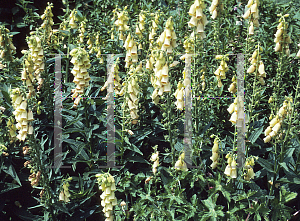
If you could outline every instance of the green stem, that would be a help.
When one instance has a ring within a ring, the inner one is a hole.
[[[289,118],[288,127],[288,129],[285,135],[283,142],[281,146],[280,157],[280,162],[283,162],[283,155],[284,147],[286,143],[290,130],[291,130],[292,120],[294,117],[295,106],[298,95],[298,90],[300,86],[300,76],[299,76],[298,83],[296,89],[295,96],[292,109],[291,114]],[[299,75],[300,75],[300,69],[299,71]]]
[[[67,55],[66,67],[65,82],[63,83],[67,83],[68,82],[68,78],[69,64],[69,58],[70,48],[69,47],[71,39],[71,35],[70,32],[68,36],[68,40]]]
[[[277,111],[277,104],[279,100],[280,92],[280,85],[282,76],[281,78],[282,71],[283,61],[285,45],[283,42],[283,46],[281,50],[280,56],[280,60],[278,64],[277,72],[276,77],[276,81],[275,81],[277,85],[274,102],[275,102],[274,111],[275,114]],[[280,162],[282,162],[283,158],[284,145],[282,144],[280,153],[278,157],[277,156],[277,141],[275,141],[274,146],[275,157],[274,170],[273,183],[270,189],[269,196],[272,196],[275,185],[276,179],[276,177],[280,169]],[[267,207],[269,203],[269,199],[268,197],[266,204]],[[285,143],[288,134],[288,132],[285,137]],[[283,34],[283,39],[285,39],[285,34]],[[299,80],[298,82],[297,89],[298,89],[299,84]],[[285,29],[284,28],[283,33],[285,33]],[[296,93],[298,93],[298,90],[296,90]],[[290,123],[289,125],[289,131],[290,129]],[[278,159],[280,159],[280,161],[278,162]],[[283,27],[285,26],[284,24]]]
[[[173,143],[171,123],[172,118],[171,113],[171,101],[169,93],[167,96],[167,102],[169,110],[168,111],[168,129],[170,144],[171,149],[172,153],[172,165],[175,165],[175,149]]]

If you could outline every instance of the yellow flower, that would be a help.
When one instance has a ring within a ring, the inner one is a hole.
[[[176,162],[174,167],[175,167],[176,170],[181,170],[186,171],[188,170],[187,167],[186,163],[184,161],[185,156],[185,152],[183,152],[179,157],[177,162]]]

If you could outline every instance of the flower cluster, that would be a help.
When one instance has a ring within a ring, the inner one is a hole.
[[[119,76],[119,56],[116,60],[116,62],[114,64],[114,90],[116,95],[122,96],[124,92],[124,87],[122,88],[121,82],[121,78]]]
[[[232,114],[230,119],[230,123],[231,122],[234,124],[236,124],[237,116],[237,98],[235,98],[234,102],[231,104],[230,105],[228,109],[226,110],[231,114]]]
[[[223,3],[222,5],[221,0],[213,0],[211,6],[209,8],[210,14],[212,15],[212,19],[215,19],[218,15],[219,12],[223,10]]]
[[[237,85],[236,76],[233,76],[232,78],[232,82],[229,88],[228,89],[229,92],[235,94],[237,91]]]
[[[102,212],[103,211],[106,218],[105,221],[112,221],[113,219],[113,206],[116,206],[117,204],[117,200],[114,193],[116,190],[115,182],[114,177],[109,174],[110,173],[106,173],[104,174],[96,174],[98,185],[99,183],[99,189],[103,191],[104,192],[100,195],[101,201],[101,205],[103,208]]]
[[[2,62],[2,59],[7,61],[11,61],[13,60],[12,53],[13,55],[16,51],[16,47],[13,45],[12,40],[12,36],[8,34],[10,33],[8,29],[3,26],[0,26],[0,70],[3,69],[4,66]]]
[[[219,156],[219,139],[217,138],[214,139],[214,144],[212,150],[212,156],[209,158],[214,162],[209,166],[213,167],[211,168],[214,169],[217,167]]]
[[[183,110],[184,104],[184,86],[182,82],[179,82],[177,86],[177,88],[174,94],[174,95],[176,99],[175,106],[176,104],[177,109],[182,110]]]
[[[95,50],[97,52],[96,56],[99,60],[100,58],[99,63],[102,64],[104,63],[103,55],[102,57],[101,53],[101,42],[99,34],[96,36],[95,47],[96,47]]]
[[[154,75],[156,76],[151,76],[151,82],[155,89],[152,94],[151,96],[154,103],[157,104],[159,101],[159,96],[162,96],[164,92],[171,92],[171,86],[169,80],[168,74],[169,70],[168,64],[165,59],[163,51],[159,52],[161,53],[156,53],[155,56],[155,62]]]
[[[119,36],[120,39],[125,40],[125,36],[123,36],[123,32],[129,29],[129,26],[127,24],[129,20],[128,13],[126,10],[127,9],[127,5],[122,12],[116,12],[115,10],[112,12],[116,13],[118,18],[114,23],[118,28],[118,31],[120,31]]]
[[[251,66],[248,68],[247,73],[251,73],[250,74],[254,72],[256,73],[256,77],[258,78],[260,83],[263,85],[265,84],[263,77],[266,77],[266,74],[263,62],[261,59],[260,51],[261,52],[263,51],[262,47],[258,46],[260,48],[255,50],[252,55],[249,59]],[[256,71],[257,69],[258,66],[258,72]]]
[[[32,187],[37,186],[38,186],[39,182],[41,178],[41,171],[36,172],[38,173],[32,173],[28,178],[28,179],[31,183],[31,185]]]
[[[151,31],[149,35],[149,40],[151,44],[153,43],[154,39],[154,38],[156,35],[157,34],[156,31],[158,28],[159,18],[159,14],[157,13],[156,12],[154,20],[152,20],[152,24]]]
[[[183,152],[179,157],[175,164],[174,168],[177,170],[187,171],[187,169],[188,171],[187,166],[184,160],[185,158],[185,153],[183,150]]]
[[[153,153],[150,159],[150,161],[154,162],[152,166],[152,171],[154,175],[155,175],[157,171],[157,167],[159,166],[159,152],[157,151],[154,153]]]
[[[53,16],[52,10],[51,8],[53,7],[52,4],[48,4],[48,5],[45,10],[43,16],[42,14],[41,18],[43,21],[42,25],[41,26],[42,29],[45,29],[45,36],[49,36],[50,39],[50,34],[52,31],[52,27],[54,23],[52,18]]]
[[[136,33],[139,37],[141,39],[143,35],[142,33],[145,31],[145,22],[146,16],[144,11],[141,11],[139,15],[139,22],[136,26],[136,28],[135,35]]]
[[[76,29],[78,27],[75,21],[77,21],[76,15],[77,11],[74,9],[75,10],[71,11],[69,25],[71,28],[72,29]]]
[[[92,39],[90,36],[87,42],[88,47],[87,47],[90,51],[89,52],[90,54],[94,53],[94,49]]]
[[[254,157],[249,158],[247,159],[245,164],[244,167],[245,172],[244,177],[244,178],[246,181],[250,181],[250,179],[253,179],[255,175],[255,174],[252,167],[253,167],[255,163],[254,162]]]
[[[229,58],[225,55],[216,55],[216,59],[221,61],[220,65],[214,73],[216,75],[218,82],[218,87],[222,87],[222,84],[221,79],[226,79],[225,73],[230,69],[228,67],[226,61],[229,61]]]
[[[41,75],[44,70],[45,66],[44,61],[44,52],[42,47],[41,40],[38,36],[32,35],[27,43],[30,51],[31,53],[29,57],[28,56],[29,61],[27,62],[31,62],[31,59],[34,66],[33,68],[34,72],[34,75],[38,83],[38,88],[36,89],[40,90],[44,81],[45,80],[41,78]],[[30,73],[29,71],[28,75]]]
[[[85,25],[86,25],[85,21],[82,21],[80,24],[80,28],[79,41],[80,43],[84,43],[84,39],[85,35],[84,36],[85,32]]]
[[[28,100],[35,92],[33,84],[35,81],[34,77],[32,73],[34,73],[34,64],[32,59],[31,54],[27,54],[27,58],[26,56],[24,60],[24,65],[21,74],[21,80],[22,80],[24,85],[26,85],[29,91],[29,93],[27,95]],[[38,76],[39,78],[37,79],[40,79],[40,77]],[[41,80],[40,81],[41,83]]]
[[[69,192],[69,182],[64,182],[63,187],[63,188],[60,193],[59,196],[59,201],[64,201],[66,203],[70,202],[70,201],[69,197],[71,196]]]
[[[17,129],[14,123],[14,119],[9,119],[7,122],[7,128],[9,129],[9,133],[10,141],[11,143],[15,140],[17,135],[16,136]]]
[[[138,104],[139,98],[138,100],[139,93],[139,89],[138,80],[136,77],[132,77],[128,82],[127,87],[127,93],[125,99],[125,103],[127,104],[130,111],[130,115],[132,120],[135,120],[139,118],[138,111]]]
[[[167,54],[171,54],[172,53],[174,48],[177,46],[176,41],[177,38],[175,33],[173,25],[172,16],[166,21],[164,33],[163,31],[160,36],[157,40],[157,42],[161,50],[166,51],[167,51]]]
[[[235,158],[234,160],[233,157],[229,154],[226,155],[227,161],[227,165],[225,169],[224,174],[231,177],[232,178],[237,178],[236,162]]]
[[[33,134],[33,126],[29,123],[34,120],[33,116],[33,112],[31,110],[27,111],[27,101],[22,97],[21,92],[19,88],[15,88],[17,89],[13,89],[11,94],[12,104],[12,105],[14,109],[13,115],[14,113],[17,124],[15,125],[17,130],[19,130],[19,134],[17,136],[18,140],[23,141],[25,141],[27,134]],[[15,136],[11,130],[10,134],[13,138]]]
[[[206,17],[203,13],[203,11],[206,7],[204,1],[205,0],[195,0],[194,4],[192,4],[188,13],[191,17],[192,16],[189,22],[188,21],[188,26],[194,28],[192,27],[196,27],[196,33],[199,34],[200,39],[204,39],[206,37],[204,29],[208,22]],[[194,36],[195,32],[193,30],[191,37],[194,38]]]
[[[148,60],[147,58],[146,65],[146,69],[149,70],[153,70],[155,62],[155,58],[154,53],[151,53],[150,57],[149,58]]]
[[[283,16],[279,15],[282,17],[279,20],[279,24],[278,24],[276,33],[274,34],[275,36],[274,42],[276,43],[275,50],[275,52],[280,52],[284,49],[287,56],[289,56],[290,52],[289,48],[289,44],[292,43],[290,36],[287,34],[288,24],[289,23],[285,22],[285,17],[287,17],[290,15],[288,14],[287,14]]]
[[[130,33],[129,33],[123,46],[126,50],[126,54],[125,61],[126,63],[125,68],[129,68],[132,63],[134,63],[138,62],[137,46],[136,43]]]
[[[271,139],[278,134],[279,129],[280,130],[282,123],[284,119],[291,110],[293,101],[292,98],[287,98],[283,103],[282,107],[279,110],[274,118],[270,121],[269,125],[264,132],[265,134],[264,142],[266,143],[270,142]]]
[[[77,96],[83,94],[84,92],[85,87],[89,86],[90,77],[87,69],[91,66],[88,53],[83,49],[81,48],[74,48],[70,53],[72,57],[71,62],[74,66],[71,72],[74,76],[73,82],[77,85],[75,89],[72,89],[73,98],[77,97],[76,98],[74,102],[74,106],[72,107],[76,108],[79,103],[80,99],[80,96]]]
[[[244,15],[243,16],[244,19],[248,19],[250,16],[250,24],[249,29],[248,31],[249,35],[254,35],[254,26],[257,27],[259,26],[259,21],[258,23],[259,15],[259,9],[258,11],[259,1],[257,0],[249,0],[247,5],[246,7],[248,8]]]
[[[183,46],[185,49],[185,53],[188,54],[193,54],[194,52],[194,38],[190,37],[191,38],[187,38],[184,42]],[[185,60],[185,57],[184,58]]]

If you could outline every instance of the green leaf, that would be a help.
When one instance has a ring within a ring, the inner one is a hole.
[[[21,187],[22,186],[12,183],[0,182],[0,194],[4,193],[17,188]]]
[[[253,144],[255,143],[258,138],[261,134],[264,128],[263,127],[263,126],[253,131],[249,137],[249,141]]]
[[[140,155],[144,155],[143,154],[134,144],[130,143],[129,139],[127,138],[129,137],[124,137],[124,141],[128,144],[127,149],[129,149],[140,154]]]
[[[274,173],[273,166],[274,165],[270,162],[262,158],[258,158],[257,162],[265,169],[270,172],[273,173]]]
[[[284,204],[295,198],[296,198],[297,194],[297,193],[287,191],[284,187],[285,186],[282,186],[280,192],[280,202]]]
[[[8,174],[21,186],[22,186],[22,185],[16,172],[12,164],[10,163],[12,162],[5,161],[5,162],[1,169],[3,169],[1,170]]]
[[[168,185],[171,181],[172,183],[172,178],[167,170],[163,167],[159,167],[158,171],[159,170],[161,175],[161,179],[162,179],[164,185]]]
[[[174,146],[175,149],[180,152],[181,151],[183,150],[184,146],[181,142],[177,142]]]

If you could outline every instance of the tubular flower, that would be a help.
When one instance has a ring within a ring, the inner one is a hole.
[[[182,110],[183,110],[184,104],[184,86],[182,82],[179,82],[176,90],[174,94],[174,95],[177,100],[175,103],[175,104],[177,108],[177,109]]]
[[[126,10],[127,9],[127,5],[122,12],[117,12],[116,10],[112,11],[114,12],[114,18],[117,14],[117,20],[113,23],[117,26],[119,33],[120,31],[119,36],[119,38],[123,40],[127,37],[123,36],[123,32],[129,29],[129,26],[127,24],[129,20],[128,13]]]
[[[223,10],[223,3],[222,5],[221,0],[213,0],[211,6],[209,8],[210,14],[212,15],[212,19],[215,19],[218,15],[219,12]]]
[[[90,36],[87,42],[88,46],[87,48],[91,51],[89,51],[90,54],[94,53],[95,49],[93,46],[93,44],[92,37]]]
[[[100,36],[101,35],[97,34],[95,44],[96,47],[95,50],[97,52],[96,56],[99,60],[99,63],[102,64],[104,63],[104,61],[103,57],[101,53],[101,47],[102,39],[101,41]]]
[[[292,105],[293,101],[292,98],[287,98],[283,103],[282,107],[279,110],[274,118],[270,121],[269,125],[266,129],[264,133],[265,134],[264,143],[267,143],[271,141],[271,139],[277,135],[281,127],[283,121],[286,116],[290,113],[292,109]]]
[[[157,34],[156,31],[158,29],[159,17],[159,13],[156,13],[155,16],[154,20],[152,20],[152,24],[151,31],[149,35],[149,40],[151,45],[150,44],[150,48],[152,44],[154,42],[154,38],[156,35]]]
[[[251,65],[246,72],[250,74],[255,72],[256,77],[262,85],[265,85],[264,77],[266,77],[266,74],[263,61],[262,62],[260,53],[264,51],[263,50],[258,44],[258,49],[255,49],[255,50],[252,55],[249,59]]]
[[[105,221],[109,221],[113,220],[113,206],[116,206],[117,204],[117,200],[114,193],[116,190],[115,182],[114,177],[109,174],[110,173],[106,173],[104,174],[96,174],[98,185],[99,183],[99,189],[103,191],[104,192],[100,195],[101,201],[101,205],[103,208],[103,210],[102,210],[106,218]]]
[[[203,11],[206,7],[204,1],[202,0],[195,0],[194,4],[192,4],[189,11],[189,15],[192,16],[189,22],[188,21],[188,26],[194,28],[192,27],[196,27],[196,33],[199,34],[200,39],[202,39],[206,38],[205,31],[204,32],[205,27],[208,23],[207,19],[203,12]],[[194,38],[194,30],[191,35],[192,38]]]
[[[139,15],[139,22],[136,26],[136,30],[135,35],[136,33],[139,37],[141,39],[143,35],[142,33],[145,31],[145,20],[146,18],[145,13],[146,12],[142,11],[141,12]]]
[[[154,153],[153,153],[150,159],[150,161],[154,162],[152,166],[152,170],[154,175],[155,175],[157,171],[157,167],[159,166],[159,152],[157,151]]]
[[[228,90],[229,92],[235,94],[237,91],[237,87],[236,89],[237,85],[236,78],[234,75],[232,78],[232,82]]]
[[[219,139],[217,138],[215,138],[214,143],[212,150],[212,156],[209,158],[213,161],[211,165],[209,165],[213,168],[211,169],[215,169],[217,167],[219,156]]]
[[[121,83],[121,78],[119,76],[119,56],[116,60],[116,62],[114,64],[114,90],[116,95],[122,96],[124,92],[124,88],[122,92],[121,88],[122,86]]]
[[[249,35],[254,35],[254,26],[257,27],[259,27],[259,20],[258,22],[259,16],[259,9],[258,11],[259,1],[257,0],[249,0],[247,5],[246,7],[248,8],[244,15],[243,16],[244,19],[246,19],[250,18],[250,24],[249,29],[248,31]]]
[[[159,44],[160,49],[167,52],[167,54],[171,54],[172,53],[174,48],[177,46],[176,40],[177,38],[173,26],[172,15],[167,21],[165,25],[165,29],[164,31],[157,40],[158,46]]]
[[[52,10],[51,8],[53,7],[52,2],[50,5],[48,2],[48,5],[45,10],[43,16],[42,14],[41,18],[43,21],[42,25],[41,26],[42,29],[45,29],[45,36],[49,36],[49,38],[50,38],[52,31],[52,27],[54,23],[52,18],[53,16]]]
[[[64,201],[66,203],[70,202],[70,201],[69,197],[71,196],[69,192],[69,183],[67,182],[66,181],[63,185],[63,190],[60,192],[59,197],[59,201]]]
[[[171,85],[170,85],[168,73],[169,71],[168,63],[166,62],[164,57],[164,53],[162,51],[159,53],[155,53],[154,55],[155,59],[154,72],[154,77],[152,74],[151,81],[151,82],[155,89],[152,94],[152,96],[151,96],[154,103],[157,104],[159,101],[159,96],[162,96],[164,92],[171,92]]]
[[[244,168],[245,171],[244,178],[246,181],[250,181],[250,179],[253,179],[255,175],[255,174],[252,167],[253,167],[255,163],[254,164],[254,159],[252,156],[250,159],[249,157],[246,161]]]
[[[126,50],[126,54],[125,61],[126,63],[125,68],[129,68],[132,63],[136,63],[138,62],[137,45],[133,38],[132,38],[130,33],[129,33],[123,46]]]
[[[85,25],[86,25],[85,21],[82,21],[80,24],[80,28],[79,41],[80,43],[84,43],[84,39],[85,35],[84,36],[85,32]]]
[[[184,152],[179,156],[178,161],[176,161],[174,168],[177,170],[187,171],[188,170],[187,167],[186,163],[184,161],[185,156],[185,152]]]
[[[224,174],[231,177],[232,178],[237,178],[236,162],[235,159],[234,160],[230,154],[227,154],[226,156],[227,160],[227,164],[228,163],[225,169]]]
[[[228,59],[227,55],[217,55],[216,58],[217,60],[221,60],[220,66],[218,68],[214,73],[216,75],[218,82],[218,87],[222,87],[222,84],[221,79],[226,79],[226,75],[225,74],[229,69],[227,65],[226,61],[229,61],[229,57]]]
[[[22,80],[24,85],[26,85],[29,91],[29,92],[27,95],[27,99],[29,99],[35,92],[34,87],[35,79],[33,74],[34,72],[34,64],[30,53],[26,54],[28,55],[25,55],[23,68],[21,72],[21,80]],[[26,50],[25,54],[27,52]]]
[[[29,49],[31,53],[27,60],[28,63],[27,64],[25,60],[25,63],[27,66],[31,65],[29,64],[32,60],[33,66],[34,76],[36,79],[38,83],[37,91],[38,90],[40,90],[44,81],[45,80],[41,78],[41,75],[44,70],[45,65],[44,62],[44,52],[42,47],[41,40],[38,36],[32,35],[31,37],[30,35],[28,42],[27,42]],[[28,66],[28,71],[32,71],[31,70]]]
[[[74,98],[76,98],[74,102],[74,103],[73,107],[76,108],[80,101],[80,96],[84,93],[84,89],[88,86],[89,86],[90,77],[87,69],[89,69],[91,65],[90,62],[88,53],[83,49],[81,48],[74,48],[70,53],[72,57],[71,62],[74,66],[71,72],[74,76],[74,78],[73,82],[77,85],[76,88],[71,90],[73,99]]]
[[[10,134],[12,138],[15,137],[15,129],[19,130],[19,134],[16,136],[18,140],[23,141],[25,141],[27,134],[33,134],[33,128],[31,124],[31,123],[34,119],[33,118],[33,113],[31,110],[27,111],[27,101],[21,95],[20,88],[15,88],[17,89],[13,89],[11,93],[12,105],[14,109],[13,115],[14,113],[17,124],[14,126],[16,127],[11,127],[11,122],[7,123],[10,125]]]
[[[31,183],[31,185],[32,187],[37,186],[38,186],[41,176],[41,171],[36,172],[38,173],[32,173],[28,178],[28,179]]]
[[[132,77],[128,82],[127,86],[127,90],[125,96],[125,106],[127,106],[130,112],[131,119],[133,120],[137,120],[139,117],[138,112],[139,92],[139,88],[138,81],[136,77]]]
[[[227,110],[231,115],[232,113],[230,120],[228,121],[230,121],[234,124],[236,124],[237,116],[237,98],[235,98],[234,103],[231,104]]]
[[[153,54],[151,52],[151,54],[148,60],[146,60],[146,69],[149,70],[153,70],[155,62],[155,59]]]
[[[280,13],[281,18],[279,20],[279,24],[278,24],[276,33],[274,34],[275,36],[274,42],[276,43],[275,50],[275,52],[280,52],[283,50],[285,50],[286,55],[289,56],[290,52],[289,48],[289,44],[292,43],[290,36],[287,34],[288,24],[285,20],[286,19],[284,18],[289,16],[289,14],[287,14],[283,16],[282,17]]]
[[[77,12],[74,8],[73,12],[72,10],[69,18],[70,18],[69,24],[71,28],[72,29],[76,29],[78,27],[75,21],[77,21],[76,14]]]
[[[12,56],[16,51],[16,47],[13,45],[12,40],[12,35],[8,34],[11,32],[8,29],[3,26],[0,26],[0,70],[4,68],[5,64],[4,66],[3,61],[11,61],[13,60],[13,56]]]

